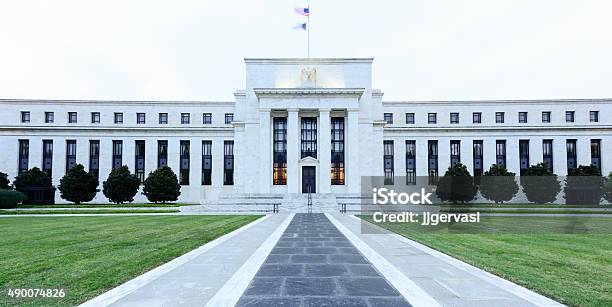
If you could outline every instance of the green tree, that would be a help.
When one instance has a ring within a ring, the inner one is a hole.
[[[473,200],[478,190],[473,178],[470,174],[465,165],[458,163],[454,166],[449,167],[444,176],[439,181],[436,190],[436,195],[443,201],[449,201],[455,203],[460,202],[464,203]]]
[[[564,196],[567,204],[582,204],[599,205],[599,204],[604,193],[604,187],[605,178],[601,176],[601,171],[596,167],[592,165],[587,166],[581,165],[576,168],[571,170],[566,178],[566,183],[564,189]]]
[[[561,185],[556,175],[550,172],[547,166],[543,163],[538,163],[540,164],[530,166],[520,180],[523,191],[530,202],[541,204],[550,203],[554,202],[561,189]]]
[[[99,191],[98,187],[99,183],[98,179],[93,175],[85,171],[83,165],[77,164],[67,172],[67,173],[60,181],[58,188],[61,194],[59,195],[65,200],[73,202],[78,205],[82,203],[91,201]]]
[[[503,203],[512,200],[518,192],[518,185],[515,179],[515,173],[509,172],[504,166],[500,166],[496,164],[492,164],[489,170],[484,173],[479,187],[481,193],[483,197],[496,203]]]
[[[604,198],[610,203],[612,203],[612,172],[610,172],[606,180],[604,188]]]
[[[176,201],[180,195],[180,185],[176,175],[169,166],[164,166],[150,173],[144,183],[143,193],[150,202],[156,203],[160,202],[164,203],[168,201]]]
[[[128,166],[123,166],[118,168],[113,169],[109,175],[106,181],[103,182],[103,194],[112,202],[120,204],[126,202],[132,202],[134,197],[138,191],[140,185],[140,181],[136,175],[130,173]]]
[[[6,173],[0,172],[0,189],[9,190],[10,190],[13,188],[10,184],[10,182]]]
[[[45,188],[52,187],[52,181],[48,174],[36,167],[34,167],[29,170],[23,172],[17,176],[13,182],[13,184],[16,190],[21,191],[28,188]]]

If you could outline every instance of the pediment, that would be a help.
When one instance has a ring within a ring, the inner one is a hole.
[[[299,160],[299,163],[305,165],[315,165],[319,163],[319,160],[310,156],[308,156]]]

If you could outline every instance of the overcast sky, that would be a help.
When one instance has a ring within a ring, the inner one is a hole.
[[[132,0],[76,1],[55,0],[51,1],[7,0],[0,3],[0,98],[175,100],[233,100],[233,91],[244,87],[244,57],[304,57],[306,53],[306,34],[291,28],[300,19],[292,9],[303,2],[287,0],[257,1],[220,0],[216,1],[136,1]],[[312,0],[311,52],[313,57],[374,57],[374,86],[385,93],[384,100],[427,100],[577,98],[612,97],[612,0],[392,0],[366,1]]]

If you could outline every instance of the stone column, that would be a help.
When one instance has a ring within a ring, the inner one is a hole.
[[[319,183],[318,184],[320,193],[330,193],[331,191],[331,141],[330,113],[330,109],[319,109],[320,114],[319,115],[320,120],[318,135],[319,133],[318,149],[318,155],[320,163],[319,165],[318,176]]]
[[[259,139],[260,158],[259,183],[261,193],[270,193],[270,189],[272,177],[272,159],[271,152],[272,148],[271,141],[271,118],[270,109],[260,109],[259,112],[260,132]]]
[[[349,109],[347,113],[347,124],[345,134],[347,138],[345,155],[347,159],[346,164],[346,180],[348,187],[349,193],[360,193],[360,188],[361,176],[359,166],[359,110],[355,109]]]
[[[299,169],[300,151],[300,130],[298,113],[298,109],[288,109],[287,128],[287,184],[289,193],[300,193],[300,183],[301,181],[299,177],[300,173]]]

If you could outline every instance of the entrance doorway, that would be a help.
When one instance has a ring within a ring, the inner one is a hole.
[[[310,189],[310,193],[316,193],[316,167],[314,166],[303,166],[302,169],[302,193],[308,193]]]

